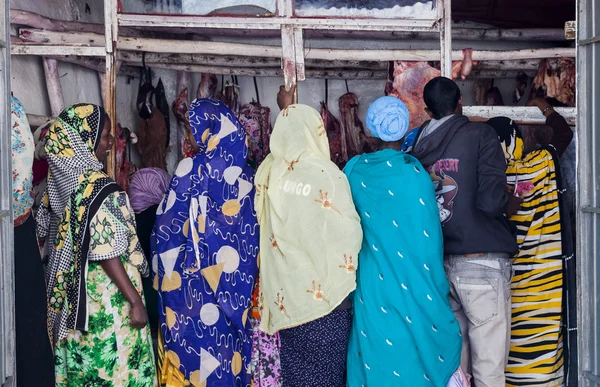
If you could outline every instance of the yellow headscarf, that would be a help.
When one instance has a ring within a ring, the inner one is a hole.
[[[282,329],[296,326],[315,320],[332,312],[356,287],[355,276],[357,265],[357,257],[362,241],[362,231],[359,218],[352,201],[349,184],[344,174],[330,161],[328,141],[322,119],[316,110],[305,105],[291,105],[280,113],[275,124],[270,143],[271,153],[260,166],[255,179],[257,189],[255,205],[260,226],[260,266],[262,314],[260,329],[272,334]]]

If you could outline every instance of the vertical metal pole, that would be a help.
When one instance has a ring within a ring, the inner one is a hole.
[[[11,83],[10,74],[10,44],[9,1],[0,0],[0,154],[0,265],[2,269],[0,273],[0,386],[11,387],[16,385],[14,299],[14,232],[12,206],[12,166],[11,135],[12,137],[10,87]]]
[[[451,14],[451,0],[438,0],[437,3],[439,20],[440,34],[441,67],[441,75],[448,78],[452,78],[452,40],[451,21],[452,23]]]
[[[116,77],[117,73],[116,52],[116,44],[118,37],[117,0],[104,0],[106,52],[106,95],[105,108],[111,120],[111,136],[116,137],[117,114],[116,93]],[[106,168],[109,176],[114,179],[116,178],[116,140],[112,149],[108,156]]]
[[[598,356],[599,345],[598,328],[599,321],[598,290],[598,243],[597,238],[599,213],[581,211],[586,207],[598,207],[598,156],[598,138],[596,132],[599,121],[598,111],[600,107],[598,97],[599,88],[598,81],[599,76],[597,59],[598,43],[581,44],[582,41],[599,35],[594,7],[596,0],[577,0],[577,28],[576,32],[577,50],[576,92],[577,122],[576,128],[577,154],[576,168],[577,172],[576,195],[576,241],[578,312],[578,367],[579,387],[598,386],[594,377],[600,370]]]

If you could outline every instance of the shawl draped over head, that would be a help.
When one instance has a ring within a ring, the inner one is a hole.
[[[256,179],[257,186],[256,203],[258,218],[261,228],[260,242],[261,258],[260,267],[262,312],[260,329],[272,334],[280,330],[313,321],[330,313],[356,288],[355,274],[362,235],[359,218],[354,207],[347,179],[337,166],[330,161],[328,139],[321,117],[317,111],[310,107],[298,104],[289,106],[279,114],[270,141],[271,153],[260,166]]]
[[[517,124],[507,117],[497,117],[486,122],[496,130],[507,160],[507,182],[523,200],[520,210],[509,219],[517,226],[517,240],[519,251],[513,263],[512,298],[513,305],[510,359],[506,370],[507,384],[561,385],[564,377],[564,357],[563,336],[570,333],[561,329],[564,286],[563,282],[565,262],[569,271],[568,261],[563,258],[563,228],[559,203],[560,199],[559,159],[553,147],[548,146],[524,155],[522,136]],[[544,293],[532,292],[533,288],[548,289]],[[541,359],[532,363],[531,358]]]
[[[430,177],[416,158],[397,150],[387,149],[355,157],[346,165],[345,172],[349,180],[355,205],[360,216],[364,235],[357,278],[357,288],[354,294],[354,319],[348,354],[348,383],[352,386],[368,385],[379,386],[399,385],[399,377],[411,386],[444,386],[459,366],[462,346],[459,327],[449,303],[449,286],[443,265],[443,239],[436,199]]]
[[[153,206],[158,205],[162,200],[165,194],[168,190],[171,178],[169,174],[160,168],[142,168],[133,175],[128,188],[128,193],[131,205],[135,213],[138,214]]]
[[[99,106],[87,104],[76,104],[64,110],[50,128],[46,136],[45,150],[49,165],[47,188],[36,217],[37,225],[37,233],[43,245],[43,255],[48,255],[48,267],[46,273],[46,278],[48,293],[48,327],[51,340],[55,343],[65,337],[73,329],[85,331],[87,327],[87,299],[85,282],[87,275],[87,259],[90,242],[89,223],[104,200],[109,194],[120,190],[117,184],[101,171],[103,164],[96,159],[95,150],[99,144],[107,113]]]
[[[409,118],[409,113],[405,104],[398,98],[390,96],[385,96],[379,98],[371,104],[368,110],[366,118],[367,126],[373,136],[387,142],[392,142],[397,141],[403,138],[408,130]]]
[[[495,129],[498,135],[507,162],[523,159],[523,139],[522,134],[517,124],[509,118],[505,117],[496,117],[489,120],[487,123]]]
[[[168,193],[157,209],[157,217],[151,240],[153,255],[154,286],[159,292],[159,311],[161,332],[164,342],[168,361],[161,371],[162,381],[174,374],[179,380],[186,379],[196,386],[205,385],[250,386],[250,375],[246,371],[251,359],[251,328],[248,318],[253,286],[257,272],[258,238],[258,226],[254,209],[253,171],[247,164],[248,151],[245,131],[231,110],[221,102],[209,99],[197,99],[190,105],[189,118],[192,135],[200,149],[195,155],[180,162],[171,181]]]

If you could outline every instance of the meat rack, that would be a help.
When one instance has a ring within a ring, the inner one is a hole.
[[[111,117],[117,116],[116,95],[117,75],[135,75],[140,64],[142,52],[147,53],[146,60],[157,68],[167,68],[179,71],[181,84],[185,83],[186,72],[208,72],[216,74],[283,77],[287,87],[310,78],[374,79],[387,77],[387,60],[418,61],[440,61],[442,75],[450,76],[452,60],[462,60],[461,50],[452,50],[453,39],[470,40],[564,40],[564,32],[560,30],[452,28],[451,0],[433,0],[433,12],[422,15],[390,19],[371,17],[352,18],[343,16],[299,17],[293,0],[275,0],[276,12],[262,17],[231,15],[200,16],[164,14],[132,14],[121,12],[119,0],[104,0],[104,25],[52,20],[30,12],[11,10],[11,24],[23,27],[11,42],[11,55],[36,55],[44,57],[44,66],[53,115],[57,115],[63,105],[56,60],[72,62],[98,70],[106,109]],[[472,60],[483,61],[478,75],[512,76],[518,70],[537,70],[536,60],[557,57],[575,57],[575,48],[551,47],[545,48],[510,50],[474,50]],[[313,37],[336,38],[350,36],[359,39],[439,39],[439,49],[360,49],[310,48],[307,42]],[[465,106],[465,113],[481,120],[500,114],[509,114],[520,122],[537,123],[543,118],[536,108]],[[270,37],[279,40],[275,45],[254,44],[235,41],[236,37]],[[575,108],[566,108],[559,111],[572,123],[575,119]],[[107,167],[109,174],[115,176],[115,152],[111,152]],[[210,41],[206,38],[227,36],[231,41]],[[29,116],[32,123],[48,118]]]

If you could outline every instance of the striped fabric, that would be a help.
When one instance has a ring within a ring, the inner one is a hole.
[[[547,387],[562,386],[564,377],[563,336],[561,325],[563,298],[563,259],[557,173],[552,151],[547,148],[530,153],[522,160],[509,162],[507,171],[508,183],[515,186],[516,192],[524,192],[524,201],[519,212],[511,218],[517,227],[517,239],[520,250],[513,263],[514,273],[512,284],[512,326],[510,356],[506,373],[506,386],[542,386]]]

